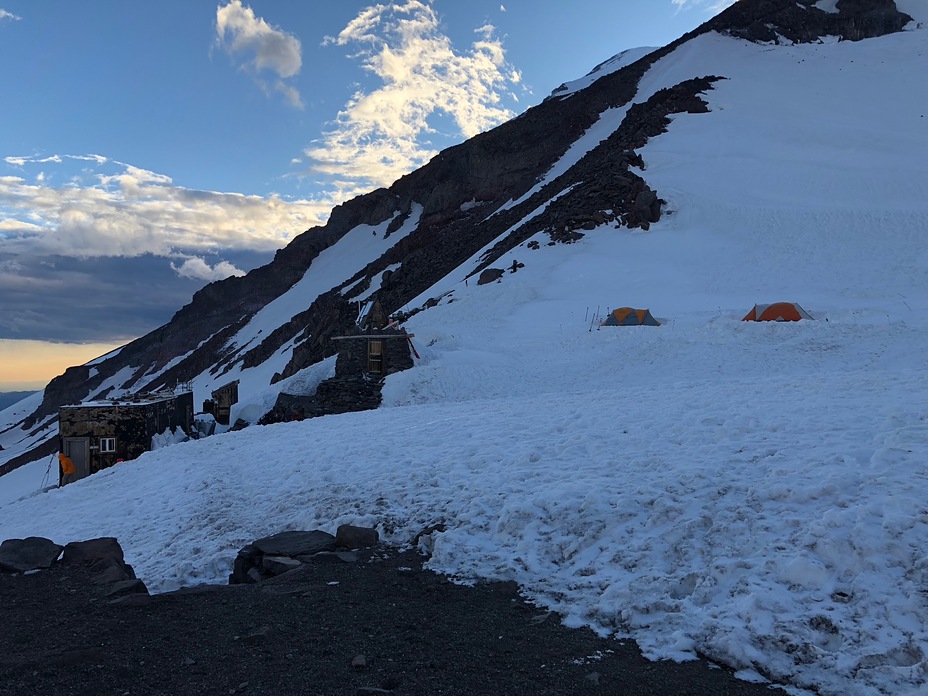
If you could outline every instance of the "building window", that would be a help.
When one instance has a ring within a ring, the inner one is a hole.
[[[383,374],[383,341],[378,339],[372,339],[368,341],[368,371],[372,374]]]
[[[102,453],[112,453],[116,451],[116,439],[112,437],[108,437],[106,438],[100,438],[99,443],[99,451]]]

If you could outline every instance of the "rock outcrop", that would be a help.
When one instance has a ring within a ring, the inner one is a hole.
[[[322,530],[302,531],[287,531],[257,540],[241,549],[234,560],[232,572],[229,577],[229,584],[251,584],[268,580],[299,569],[304,563],[335,562],[354,562],[358,559],[349,550],[374,546],[380,537],[375,529],[343,525],[338,528],[336,537]]]
[[[0,543],[0,572],[28,572],[51,567],[61,554],[63,547],[43,537],[28,537],[24,539],[9,539]]]
[[[69,543],[63,546],[43,537],[29,537],[25,539],[10,539],[0,543],[0,572],[13,573],[28,573],[48,569],[54,566],[81,566],[89,570],[93,583],[104,587],[105,595],[111,604],[140,606],[150,600],[147,588],[142,580],[137,578],[131,566],[125,563],[123,550],[115,538],[107,537]]]
[[[912,18],[898,10],[893,0],[837,0],[835,13],[816,7],[817,0],[754,0],[747,2],[741,0],[709,23],[715,28],[736,37],[755,42],[781,42],[810,43],[829,37],[855,41],[879,36],[900,31]]]

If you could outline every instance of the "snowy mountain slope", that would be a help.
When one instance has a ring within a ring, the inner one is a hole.
[[[571,241],[605,219],[631,229],[645,229],[660,216],[660,203],[641,171],[640,148],[668,125],[668,114],[705,111],[703,93],[718,86],[711,73],[689,68],[686,57],[712,31],[761,40],[769,36],[818,41],[821,33],[845,33],[853,38],[894,32],[908,20],[889,0],[843,1],[841,11],[782,0],[741,1],[704,26],[667,47],[640,57],[644,50],[622,53],[571,87],[567,95],[542,104],[509,123],[444,152],[420,170],[402,178],[388,190],[379,190],[335,209],[326,227],[309,231],[279,253],[272,264],[246,275],[208,286],[168,324],[94,365],[74,368],[47,386],[42,404],[19,422],[7,422],[15,430],[32,432],[40,428],[39,446],[5,451],[6,470],[54,450],[54,416],[60,404],[191,382],[201,396],[232,379],[241,379],[240,394],[247,400],[333,354],[330,337],[344,332],[357,314],[349,294],[369,296],[373,288],[390,311],[420,308],[437,281],[447,276],[479,270],[540,231],[557,241]],[[730,66],[724,52],[706,63],[723,77]],[[476,264],[460,267],[479,252],[487,254]],[[394,271],[387,282],[380,275],[387,269]],[[343,260],[330,264],[333,253]]]
[[[404,543],[427,524],[443,520],[448,530],[432,538],[432,567],[455,575],[510,578],[573,622],[636,638],[649,655],[679,658],[703,653],[739,669],[824,694],[906,694],[924,687],[928,662],[928,522],[924,501],[928,472],[928,246],[928,93],[918,71],[928,48],[927,28],[911,24],[906,31],[852,42],[758,44],[718,33],[699,33],[642,67],[632,102],[636,104],[694,77],[721,76],[702,94],[708,112],[673,114],[669,128],[640,147],[638,173],[666,202],[660,221],[646,230],[599,223],[571,244],[549,245],[548,217],[584,186],[585,168],[634,110],[611,103],[588,120],[596,132],[573,150],[566,146],[503,200],[465,210],[479,220],[501,218],[458,252],[451,269],[408,286],[409,309],[440,296],[439,303],[407,320],[422,358],[413,369],[388,377],[381,410],[264,427],[165,448],[60,490],[10,502],[8,478],[30,474],[39,487],[44,460],[0,478],[0,539],[40,533],[60,542],[104,534],[118,536],[137,572],[154,590],[225,579],[237,549],[256,537],[286,529],[373,523],[388,540]],[[311,389],[332,366],[317,362],[272,385],[264,381],[290,358],[281,347],[267,361],[214,376],[214,361],[195,374],[199,391],[233,376],[258,374],[240,409],[262,409],[280,388]],[[397,258],[364,256],[328,280],[344,303]],[[421,212],[401,201],[379,222],[415,246],[436,205],[420,197]],[[739,322],[755,302],[800,301],[816,321],[774,325]],[[491,263],[504,269],[517,259],[524,267],[487,286],[465,279],[515,226],[528,234]],[[648,306],[664,326],[597,329],[595,317],[619,305]],[[238,346],[277,329],[254,313],[236,328]],[[925,8],[913,0],[898,7],[925,23]],[[356,239],[382,246],[380,227]],[[0,446],[23,435],[16,427],[0,435]],[[309,341],[293,333],[282,346]],[[490,215],[534,189],[522,202]],[[462,202],[483,199],[462,191]],[[415,255],[401,264],[411,274]]]

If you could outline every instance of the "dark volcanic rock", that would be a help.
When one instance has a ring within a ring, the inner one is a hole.
[[[111,584],[106,593],[107,597],[113,599],[124,596],[134,594],[148,594],[148,590],[145,584],[142,580],[136,578],[132,579],[122,580]]]
[[[335,540],[336,546],[341,548],[354,549],[373,547],[379,542],[379,534],[376,529],[349,525],[340,525],[337,530]]]
[[[95,539],[77,542],[71,542],[65,545],[61,563],[67,565],[84,565],[93,573],[96,584],[111,585],[124,581],[134,581],[136,576],[131,566],[125,563],[123,550],[116,539],[111,537],[104,537]]]
[[[257,540],[251,544],[263,554],[270,555],[285,556],[296,558],[303,556],[309,556],[320,551],[330,551],[335,549],[335,537],[323,531],[315,530],[313,531],[287,531]]]
[[[63,547],[46,538],[38,537],[28,537],[24,539],[11,539],[3,541],[0,545],[0,571],[7,572],[23,572],[40,569],[46,569],[51,566],[62,552]]]
[[[633,641],[597,637],[591,630],[565,628],[555,615],[538,623],[532,620],[543,611],[502,583],[481,583],[466,588],[422,569],[419,555],[391,549],[368,553],[358,564],[304,564],[299,582],[220,587],[155,595],[131,594],[107,602],[106,589],[92,584],[86,566],[57,564],[49,570],[29,575],[0,574],[3,627],[0,633],[0,689],[9,694],[170,694],[174,696],[225,694],[273,695],[378,693],[375,689],[400,694],[531,694],[535,696],[588,696],[595,694],[758,696],[773,694],[768,685],[737,681],[730,672],[700,660],[680,663],[647,661]],[[350,664],[356,655],[365,655],[365,669],[353,669]],[[593,671],[599,674],[598,687],[585,677]]]
[[[709,22],[712,27],[736,37],[756,42],[769,42],[780,43],[784,39],[799,43],[815,42],[826,36],[834,36],[853,41],[876,37],[900,31],[912,18],[898,10],[893,0],[838,0],[836,13],[826,12],[815,7],[816,0],[741,0]]]
[[[264,555],[260,561],[262,568],[272,575],[277,576],[295,569],[301,565],[301,561],[285,556]]]
[[[82,563],[91,564],[98,561],[115,560],[121,563],[124,562],[124,553],[117,540],[112,537],[104,537],[84,541],[67,543],[64,548],[63,563],[68,564],[78,564]]]
[[[99,584],[108,585],[127,580],[131,580],[135,578],[135,574],[131,566],[115,558],[103,558],[87,564],[90,569],[95,575],[95,581]]]
[[[312,560],[315,554],[336,550],[335,536],[315,529],[314,531],[287,531],[257,540],[241,549],[233,562],[233,570],[229,577],[229,584],[252,584],[283,573],[291,572],[297,568],[300,562]]]
[[[479,285],[489,284],[498,280],[505,274],[504,270],[497,268],[485,268],[480,274],[476,283]]]

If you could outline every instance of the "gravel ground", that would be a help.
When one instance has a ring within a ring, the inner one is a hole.
[[[60,566],[28,575],[0,575],[0,693],[72,695],[295,694],[353,695],[358,694],[673,694],[751,696],[784,692],[737,680],[728,671],[701,661],[682,663],[646,661],[633,642],[600,638],[587,629],[568,629],[554,616],[524,601],[512,583],[488,583],[466,588],[421,568],[421,556],[382,548],[365,553],[357,563],[314,563],[259,585],[203,586],[141,599],[138,606],[112,604],[84,567]]]

